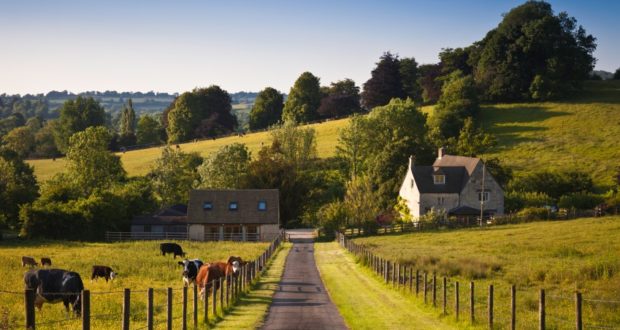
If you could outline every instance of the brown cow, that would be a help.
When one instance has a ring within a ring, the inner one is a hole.
[[[24,267],[27,265],[33,267],[39,266],[38,265],[38,264],[33,257],[23,256],[22,257],[22,267]]]
[[[209,263],[205,264],[200,268],[196,277],[196,282],[198,287],[200,291],[200,296],[203,301],[205,297],[210,292],[212,285],[213,281],[216,281],[220,278],[225,276],[225,270],[226,264],[221,262],[215,263]],[[223,264],[224,268],[221,268]]]
[[[52,264],[51,259],[47,257],[42,257],[40,261],[41,261],[41,265],[42,267],[45,266],[51,266]]]

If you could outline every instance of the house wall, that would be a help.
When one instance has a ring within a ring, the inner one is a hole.
[[[480,202],[478,198],[478,192],[481,191],[482,185],[483,164],[479,162],[475,169],[472,173],[469,180],[461,192],[460,203],[463,206],[468,206],[473,208],[480,209]],[[504,215],[504,193],[502,189],[489,172],[487,169],[485,172],[484,189],[489,192],[489,200],[484,203],[484,209],[487,210],[493,209],[497,210],[495,215]]]
[[[421,215],[426,214],[433,207],[437,210],[445,210],[446,212],[458,206],[459,206],[459,194],[447,194],[427,193],[423,193],[420,198],[420,209]],[[443,197],[443,203],[440,203],[438,198]]]
[[[414,180],[412,172],[410,167],[409,167],[400,189],[399,194],[400,197],[405,200],[408,207],[412,216],[416,217],[420,216],[420,194]]]
[[[260,232],[261,240],[266,241],[270,241],[274,239],[278,236],[280,231],[279,229],[279,225],[275,224],[267,224],[265,225],[261,225],[259,231]]]

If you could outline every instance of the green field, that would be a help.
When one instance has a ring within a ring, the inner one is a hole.
[[[514,283],[517,287],[517,312],[520,328],[530,328],[536,325],[538,289],[544,288],[548,294],[547,304],[548,324],[553,328],[566,328],[565,322],[574,322],[574,308],[573,299],[575,290],[582,291],[584,298],[584,325],[620,327],[620,239],[620,217],[591,218],[567,221],[540,222],[525,224],[440,232],[416,233],[358,238],[353,240],[369,248],[379,256],[432,273],[450,278],[449,297],[453,297],[453,280],[459,280],[461,284],[462,306],[468,306],[468,284],[470,280],[476,281],[477,320],[485,320],[486,292],[489,284],[495,284],[495,305],[497,320],[505,327],[509,315],[509,287]]]
[[[52,259],[53,267],[76,271],[81,275],[86,289],[91,290],[91,305],[92,325],[94,329],[119,329],[122,306],[123,288],[130,288],[132,292],[131,302],[132,328],[146,325],[146,289],[154,288],[155,323],[165,321],[166,313],[166,287],[173,287],[174,308],[173,317],[179,317],[181,313],[181,290],[182,286],[181,267],[171,256],[161,256],[159,252],[159,242],[88,243],[52,241],[48,242],[24,241],[9,241],[0,246],[0,310],[0,329],[5,316],[11,328],[22,327],[24,320],[23,290],[24,288],[23,275],[26,269],[21,267],[21,256],[31,256],[37,259],[46,255]],[[190,258],[199,258],[205,262],[225,260],[231,255],[238,255],[247,260],[252,260],[259,256],[269,243],[217,242],[184,242],[179,242]],[[67,320],[62,303],[54,305],[45,304],[41,312],[36,312],[37,329],[79,328],[80,322],[74,319]],[[120,275],[112,282],[107,283],[101,279],[95,282],[90,281],[91,266],[97,264],[110,266]],[[60,324],[44,324],[56,320],[65,320]],[[4,293],[1,291],[12,291],[20,294]],[[198,319],[202,320],[202,313]]]
[[[602,82],[587,82],[586,89],[581,96],[572,100],[563,102],[525,103],[487,105],[482,107],[481,115],[483,127],[496,135],[498,139],[498,145],[490,154],[482,156],[495,156],[500,158],[504,164],[515,168],[517,173],[548,169],[579,169],[590,172],[598,185],[610,185],[620,158],[620,87],[620,81],[604,81]],[[195,151],[205,156],[225,145],[236,142],[245,143],[255,154],[263,144],[268,144],[271,136],[266,131],[242,136],[179,144],[183,151]],[[334,155],[338,137],[338,130],[347,125],[348,119],[344,119],[310,125],[316,129],[318,152],[321,157],[329,157]],[[146,174],[152,163],[160,154],[160,147],[127,152],[120,155],[125,168],[131,176]],[[63,159],[51,160],[29,160],[39,180],[46,180],[64,169],[65,163]],[[423,107],[423,112],[432,113],[432,107]]]

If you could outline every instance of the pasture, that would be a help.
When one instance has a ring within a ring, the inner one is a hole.
[[[165,321],[166,299],[166,287],[173,288],[174,310],[175,316],[180,316],[181,307],[182,267],[176,263],[181,259],[175,259],[170,255],[162,256],[159,252],[159,241],[108,243],[92,243],[49,241],[7,241],[0,245],[0,288],[0,326],[6,322],[10,328],[19,327],[24,324],[24,291],[23,275],[27,268],[21,268],[21,256],[32,256],[38,260],[42,257],[50,257],[54,268],[61,268],[78,272],[81,276],[86,289],[91,290],[91,323],[94,329],[108,329],[119,328],[122,307],[123,289],[128,288],[132,289],[131,304],[132,328],[146,324],[146,289],[154,287],[155,322]],[[199,258],[206,262],[225,260],[231,255],[237,255],[248,260],[258,257],[269,244],[265,243],[221,242],[198,242],[183,241],[177,242],[181,245],[189,258]],[[44,304],[42,311],[36,314],[38,329],[61,328],[78,328],[81,321],[74,319],[67,320],[64,307],[60,304]],[[114,281],[106,283],[102,278],[92,283],[90,279],[92,265],[110,265],[119,275]],[[54,323],[57,319],[64,323]],[[13,294],[5,291],[20,293]]]
[[[547,292],[547,305],[548,325],[552,328],[565,328],[574,321],[574,291],[582,291],[584,299],[584,326],[620,326],[620,249],[620,216],[562,221],[542,222],[450,231],[402,234],[357,238],[352,241],[368,248],[378,256],[431,274],[436,273],[438,277],[449,276],[449,284],[456,280],[460,281],[462,289],[462,306],[467,306],[466,298],[469,293],[467,287],[470,280],[475,280],[476,288],[477,320],[485,320],[486,291],[489,284],[494,284],[495,292],[497,321],[504,325],[509,316],[510,285],[515,284],[517,288],[517,313],[521,329],[535,327],[538,307],[538,290],[544,288]]]

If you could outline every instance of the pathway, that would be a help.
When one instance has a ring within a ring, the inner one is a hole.
[[[342,317],[328,295],[322,282],[315,263],[314,254],[313,236],[311,230],[288,231],[291,240],[294,244],[287,258],[284,273],[275,294],[266,319],[262,329],[270,330],[279,329],[347,329]]]

